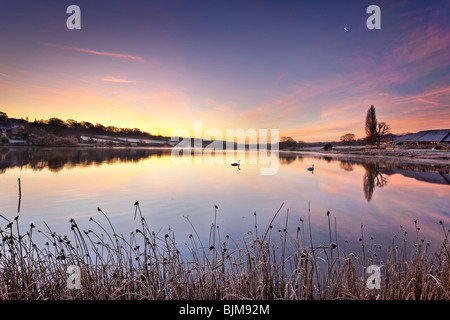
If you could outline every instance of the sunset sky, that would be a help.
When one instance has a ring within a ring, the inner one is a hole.
[[[175,129],[182,128],[193,131],[194,120],[202,120],[203,128],[231,129],[280,129],[280,136],[292,136],[295,140],[312,141],[339,140],[340,136],[350,132],[360,138],[364,136],[364,119],[370,104],[375,106],[379,120],[387,122],[395,134],[422,130],[450,128],[450,4],[449,0],[417,1],[344,1],[184,0],[11,1],[0,0],[0,110],[15,118],[44,119],[54,117],[121,127],[138,128],[151,133],[170,136]],[[367,6],[377,4],[381,10],[381,30],[369,30],[366,26]],[[81,30],[68,30],[66,8],[73,3],[81,7]]]

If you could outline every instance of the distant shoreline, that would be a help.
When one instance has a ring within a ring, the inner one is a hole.
[[[280,150],[280,152],[286,152],[298,154],[304,154],[320,156],[320,157],[327,156],[338,160],[357,159],[373,160],[375,162],[383,161],[402,162],[429,164],[450,165],[450,151],[444,150],[413,149],[399,150],[395,150],[377,149],[360,147],[348,148],[342,148],[333,148],[333,150],[327,151],[310,148],[302,150],[291,150],[293,151]]]
[[[385,161],[408,162],[429,164],[438,163],[446,165],[450,165],[450,151],[446,150],[413,149],[399,150],[392,150],[358,147],[336,147],[332,150],[326,151],[321,148],[318,147],[314,148],[304,148],[300,150],[295,150],[283,149],[279,150],[280,153],[293,154],[306,154],[321,157],[329,157],[341,160],[363,158],[376,161]],[[80,144],[76,146],[47,146],[25,145],[16,144],[18,145],[6,145],[0,146],[0,148],[37,148],[41,149],[50,148],[60,148],[81,149],[85,148],[89,149],[93,148],[104,149],[149,149],[164,150],[168,151],[173,150],[173,147],[165,146],[100,146],[84,144]]]

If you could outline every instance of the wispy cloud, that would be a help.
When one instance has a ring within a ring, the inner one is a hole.
[[[434,24],[429,25],[414,29],[410,34],[406,35],[402,42],[392,53],[390,57],[393,62],[398,64],[405,63],[412,63],[422,61],[429,59],[433,60],[432,67],[441,66],[449,63],[448,60],[449,55],[448,51],[450,39],[449,29],[440,27]]]
[[[207,98],[205,102],[206,106],[208,106],[208,108],[211,108],[220,112],[225,113],[229,115],[233,114],[235,112],[234,109],[236,106],[235,102],[229,101],[225,102],[219,101],[216,100],[211,98]]]
[[[374,103],[380,120],[389,123],[394,133],[444,127],[448,126],[450,87],[438,77],[433,77],[433,73],[449,66],[449,50],[450,37],[447,29],[433,24],[423,27],[413,28],[409,33],[404,35],[396,46],[382,54],[377,60],[381,62],[373,68],[368,68],[365,59],[359,60],[352,59],[347,72],[313,80],[299,82],[283,93],[278,93],[275,97],[263,104],[246,110],[244,116],[259,122],[277,121],[283,124],[284,134],[303,140],[332,139],[338,139],[341,134],[352,131],[359,137],[364,134],[363,120],[368,107]],[[419,84],[421,88],[412,93],[410,89]]]
[[[129,54],[116,53],[100,51],[76,47],[60,45],[56,44],[48,43],[44,42],[45,45],[61,49],[66,50],[81,52],[93,54],[102,56],[106,56],[116,58],[123,59],[127,59],[135,61],[145,61],[142,57]]]
[[[116,83],[135,83],[135,81],[127,80],[128,79],[114,78],[103,78],[100,80],[104,81]]]
[[[0,76],[7,77],[9,77],[9,75],[2,73],[0,73]]]

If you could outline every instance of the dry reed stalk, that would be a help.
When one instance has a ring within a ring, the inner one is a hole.
[[[309,247],[305,242],[305,228],[302,220],[295,234],[288,231],[289,221],[289,209],[286,213],[284,229],[280,229],[278,239],[272,234],[273,224],[283,205],[278,209],[264,233],[259,232],[256,212],[254,216],[254,231],[237,240],[227,235],[222,239],[217,221],[217,206],[214,215],[214,222],[211,228],[208,246],[204,246],[199,235],[188,218],[196,236],[190,236],[184,250],[180,250],[173,231],[160,235],[150,231],[137,202],[134,214],[140,216],[139,227],[127,237],[116,233],[112,223],[104,212],[100,210],[107,221],[110,231],[91,217],[90,221],[100,230],[80,230],[74,219],[69,220],[73,237],[57,234],[44,221],[47,231],[37,231],[47,243],[43,245],[34,241],[33,224],[24,234],[16,216],[12,221],[0,215],[7,222],[6,227],[0,227],[0,299],[378,299],[450,299],[450,277],[448,247],[448,234],[442,222],[444,240],[440,250],[431,253],[428,245],[420,235],[420,229],[415,221],[416,237],[410,249],[407,245],[405,231],[400,242],[395,235],[384,259],[381,246],[375,244],[372,237],[368,248],[364,238],[363,226],[361,226],[361,253],[345,254],[338,245],[337,224],[335,218],[334,243],[332,238],[331,217],[327,212],[330,245],[313,246],[310,210],[308,205]],[[368,290],[366,283],[366,264],[378,263],[381,267],[383,281],[380,289]],[[68,275],[66,271],[69,265],[80,266],[82,289],[68,289],[66,282]]]

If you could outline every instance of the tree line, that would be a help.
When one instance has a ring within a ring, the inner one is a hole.
[[[41,135],[43,133],[49,133],[60,136],[66,136],[75,135],[79,137],[81,134],[92,135],[103,135],[143,139],[147,138],[158,139],[167,139],[159,134],[153,135],[138,128],[121,128],[114,126],[105,126],[100,123],[93,123],[86,121],[78,121],[71,119],[64,120],[54,117],[47,120],[39,120],[35,119],[34,122],[29,122],[28,128],[23,132],[24,137],[33,134]],[[389,125],[384,122],[379,122],[376,115],[375,107],[371,105],[367,112],[365,120],[365,129],[366,137],[357,139],[354,133],[348,133],[341,136],[338,142],[335,141],[331,144],[338,145],[356,146],[369,145],[373,146],[375,145],[380,146],[382,140],[390,131]],[[291,137],[284,136],[280,138],[279,149],[296,149],[306,147],[322,146],[329,145],[331,142],[319,142],[309,143],[302,141],[296,141]],[[6,113],[0,112],[0,120],[8,119]]]
[[[138,128],[120,128],[113,126],[105,126],[100,123],[93,123],[86,121],[79,122],[72,119],[63,120],[58,118],[51,118],[47,120],[36,120],[29,123],[29,127],[33,132],[33,129],[39,129],[47,131],[57,135],[64,135],[77,133],[114,136],[120,137],[124,136],[132,138],[142,138],[163,139],[162,135],[153,135]]]

